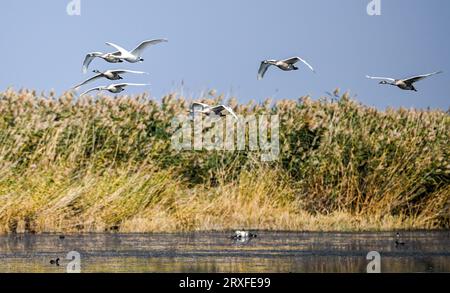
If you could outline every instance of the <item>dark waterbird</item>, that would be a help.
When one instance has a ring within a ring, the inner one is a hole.
[[[405,244],[405,242],[401,241],[400,237],[400,233],[398,231],[396,234],[396,238],[395,243],[396,247],[400,246],[404,246]]]
[[[59,262],[60,260],[60,258],[56,258],[55,260],[51,259],[53,260],[50,260],[50,264],[53,265],[60,266]]]

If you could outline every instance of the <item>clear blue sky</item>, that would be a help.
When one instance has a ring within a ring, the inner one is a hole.
[[[177,90],[194,97],[204,90],[213,89],[237,97],[241,103],[253,99],[260,101],[267,97],[295,99],[307,93],[317,98],[337,87],[357,95],[358,101],[381,108],[389,106],[442,108],[446,110],[450,107],[450,0],[382,0],[382,16],[367,16],[366,7],[370,0],[128,0],[81,0],[81,16],[68,16],[65,9],[70,0],[3,0],[1,4],[0,26],[0,92],[9,87],[62,92],[90,75],[81,74],[81,66],[85,54],[92,51],[111,51],[104,43],[110,41],[131,49],[142,40],[165,37],[170,42],[150,48],[144,54],[145,64],[112,65],[96,59],[90,68],[107,69],[121,67],[149,72],[150,76],[127,76],[130,82],[152,82],[148,89],[153,97],[159,98],[166,93]],[[305,69],[295,72],[283,72],[271,69],[263,81],[257,81],[256,76],[260,61],[267,58],[287,58],[295,55],[302,56],[317,69],[317,75]],[[419,93],[402,91],[390,86],[379,86],[376,81],[366,80],[365,74],[398,77],[406,77],[443,69],[444,74],[418,83]],[[107,79],[88,86],[109,84]],[[143,89],[132,89],[130,93],[137,93]]]

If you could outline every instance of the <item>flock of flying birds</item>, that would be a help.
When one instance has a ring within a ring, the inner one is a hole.
[[[87,54],[83,63],[83,73],[87,73],[89,66],[94,59],[100,58],[109,63],[121,63],[125,62],[134,63],[140,63],[145,61],[142,57],[144,50],[151,46],[169,41],[166,39],[157,39],[155,40],[148,40],[141,43],[134,50],[129,51],[116,44],[108,42],[106,44],[118,50],[110,53],[94,52]],[[268,70],[272,66],[284,71],[295,71],[300,69],[295,65],[299,62],[303,64],[315,73],[314,68],[306,61],[298,56],[283,60],[265,60],[261,62],[258,72],[257,80],[262,80]],[[367,78],[375,80],[381,80],[379,84],[395,86],[403,90],[417,91],[414,85],[417,82],[434,75],[442,73],[441,71],[415,76],[403,79],[399,79],[384,77],[380,77],[366,76]],[[82,86],[99,79],[104,78],[115,81],[123,79],[122,75],[127,74],[149,74],[145,72],[122,69],[116,70],[108,70],[103,72],[96,70],[93,71],[96,75],[74,86],[73,89],[77,90]],[[191,106],[190,112],[193,116],[196,113],[207,115],[215,114],[216,115],[225,116],[224,111],[231,115],[237,119],[237,116],[230,107],[224,105],[220,105],[213,107],[206,104],[194,102]],[[119,93],[123,91],[129,86],[147,86],[150,84],[126,83],[117,83],[104,86],[99,86],[83,92],[80,97],[94,91],[108,91],[112,93]]]
[[[83,73],[87,73],[90,63],[96,58],[100,58],[110,63],[121,63],[125,62],[134,63],[140,63],[145,61],[142,57],[143,51],[149,47],[161,43],[168,41],[165,39],[158,39],[154,40],[145,41],[140,44],[133,50],[129,51],[116,44],[108,42],[107,45],[116,49],[117,51],[111,53],[93,52],[87,54],[83,63]],[[75,86],[74,90],[88,83],[101,78],[105,78],[111,80],[121,80],[124,78],[120,75],[131,73],[132,74],[148,74],[144,72],[121,69],[116,70],[109,70],[102,72],[96,70],[92,71],[98,75],[96,75]],[[125,90],[126,86],[146,86],[150,84],[125,83],[119,83],[106,86],[101,86],[89,89],[80,95],[82,96],[94,91],[108,91],[112,93],[119,93]]]

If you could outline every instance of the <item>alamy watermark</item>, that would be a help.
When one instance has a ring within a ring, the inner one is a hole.
[[[79,252],[75,251],[72,251],[67,254],[66,259],[71,261],[67,264],[66,268],[66,272],[69,273],[81,273],[81,255]]]
[[[224,117],[217,116],[212,114],[208,116],[198,115],[191,116],[183,115],[179,115],[172,120],[172,128],[175,132],[172,136],[172,149],[179,151],[198,151],[202,150],[213,151],[257,151],[261,152],[261,160],[266,162],[277,160],[280,154],[279,131],[279,115],[251,115],[244,117],[239,115],[237,119],[231,115]]]
[[[382,12],[381,9],[381,1],[383,0],[372,0],[368,3],[367,8],[367,14],[370,16],[380,16]]]
[[[66,11],[69,16],[80,16],[81,14],[81,0],[72,0],[67,4]]]
[[[379,252],[375,251],[370,251],[372,252],[369,252],[366,258],[366,259],[370,261],[367,266],[367,273],[381,273],[381,256]]]

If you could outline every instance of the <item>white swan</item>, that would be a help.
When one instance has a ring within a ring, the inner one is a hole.
[[[284,60],[268,60],[262,61],[258,72],[258,80],[259,80],[263,79],[265,74],[270,66],[275,66],[284,71],[290,71],[297,70],[300,69],[294,65],[299,62],[300,62],[304,63],[307,67],[311,69],[311,71],[315,72],[314,68],[307,62],[303,59],[299,57],[295,57]]]
[[[83,73],[87,73],[89,65],[90,65],[92,61],[96,58],[101,58],[110,63],[122,63],[123,61],[120,57],[120,52],[109,53],[95,52],[91,52],[93,53],[88,53],[85,58],[83,64]]]
[[[191,105],[190,114],[193,116],[197,113],[208,115],[208,116],[214,113],[215,115],[222,116],[222,117],[227,115],[223,113],[226,112],[230,114],[237,120],[239,120],[238,116],[235,113],[230,107],[224,105],[220,105],[212,107],[206,104],[197,102],[195,102]]]
[[[395,86],[403,90],[409,90],[418,92],[417,91],[413,84],[428,77],[438,74],[442,73],[442,71],[437,71],[439,72],[435,72],[428,74],[420,75],[404,79],[398,79],[383,77],[379,77],[365,76],[370,79],[381,80],[383,80],[378,84],[391,85]]]
[[[108,91],[112,93],[119,93],[125,90],[125,87],[130,86],[147,86],[151,84],[141,84],[127,83],[123,83],[121,84],[114,84],[107,86],[101,86],[93,88],[81,94],[80,97],[85,95],[93,91]]]
[[[82,86],[88,83],[101,78],[106,78],[110,80],[119,80],[123,79],[120,74],[130,73],[137,74],[149,74],[145,72],[128,70],[118,69],[120,70],[109,70],[102,72],[101,72],[97,70],[93,70],[94,73],[97,73],[97,75],[82,82],[73,87],[73,89],[77,89]]]
[[[137,48],[136,47],[133,51],[129,52],[119,46],[109,42],[105,44],[113,47],[117,49],[118,51],[110,53],[95,52],[89,53],[86,56],[83,63],[83,73],[87,73],[90,63],[96,58],[101,58],[110,63],[121,63],[125,60],[131,63],[141,62],[145,60],[140,57],[144,49],[150,46],[163,42],[167,42],[167,39],[159,39],[157,40],[143,41]]]
[[[113,47],[118,50],[120,54],[120,58],[128,62],[133,63],[142,62],[145,60],[141,57],[143,52],[143,51],[150,46],[158,44],[164,42],[168,42],[168,40],[166,39],[157,39],[155,40],[148,40],[143,42],[133,50],[129,51],[125,49],[120,46],[110,42],[106,43],[108,45]]]

